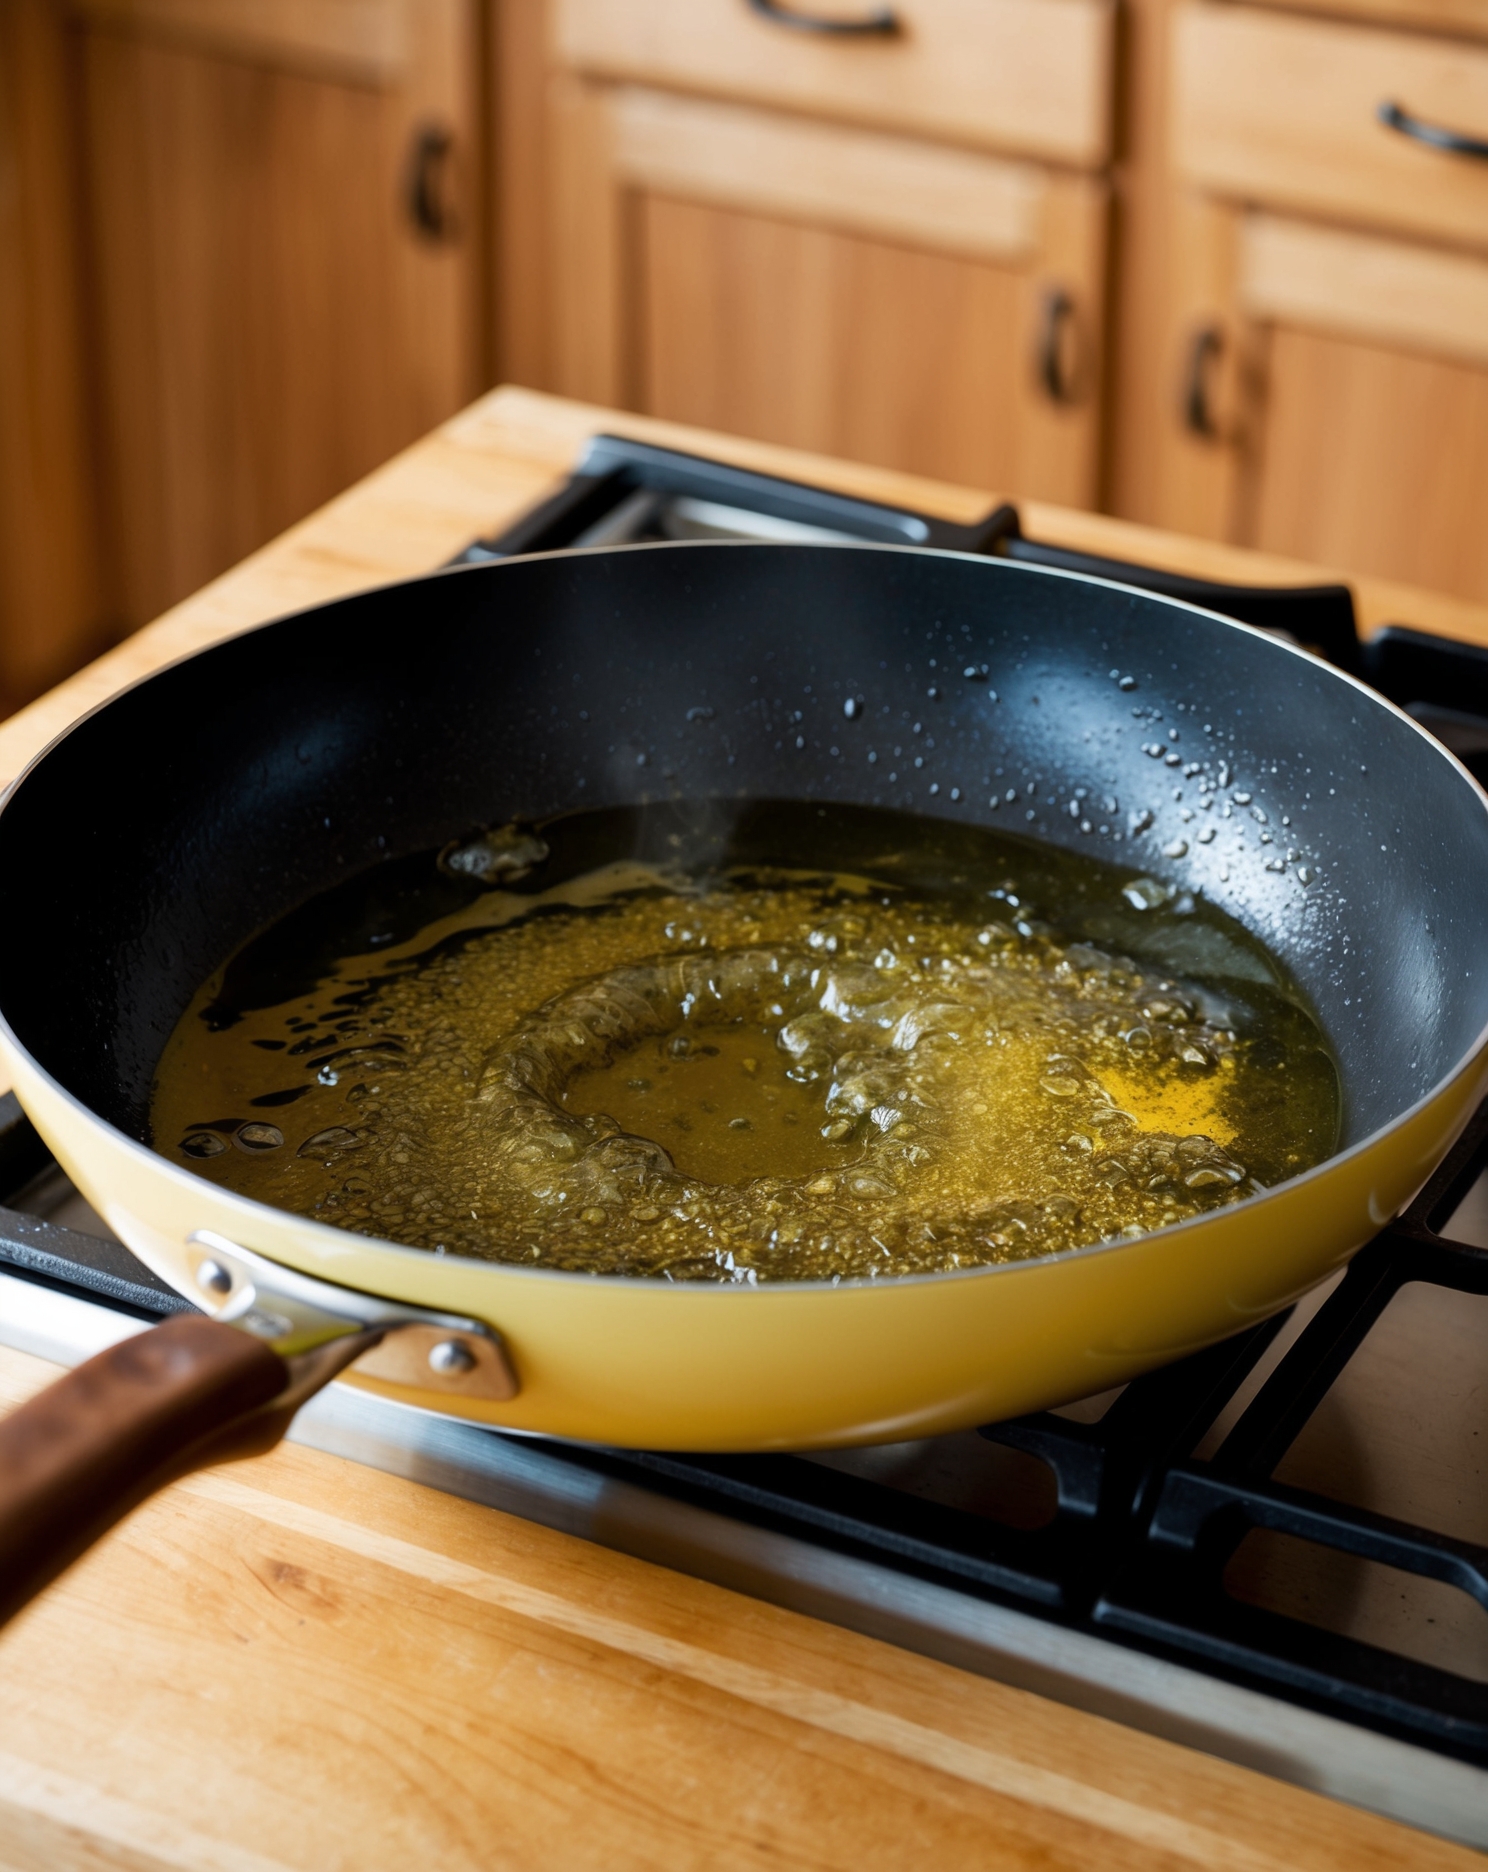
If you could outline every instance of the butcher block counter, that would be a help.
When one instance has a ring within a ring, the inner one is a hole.
[[[102,1867],[267,1872],[274,1868],[493,1867],[1091,1868],[1445,1868],[1482,1862],[1459,1847],[1093,1715],[319,1451],[288,1445],[268,1457],[186,1480],[137,1512],[0,1637],[0,1866],[61,1872]],[[561,481],[591,433],[620,432],[970,521],[993,497],[505,389],[496,392],[0,728],[0,778],[9,778],[76,715],[161,664],[275,615],[439,566],[475,536],[495,532]],[[1033,537],[1217,578],[1316,583],[1321,570],[1164,535],[1098,517],[1023,503]],[[1355,582],[1362,627],[1399,621],[1488,644],[1488,611],[1445,597]],[[9,1407],[56,1374],[43,1360],[0,1350],[0,1404]],[[128,774],[111,776],[104,807],[127,808]]]

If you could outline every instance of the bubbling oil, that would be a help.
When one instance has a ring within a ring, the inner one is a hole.
[[[580,1272],[732,1282],[877,1278],[1005,1263],[1146,1233],[1239,1201],[1319,1161],[1336,1145],[1338,1081],[1323,1035],[1279,967],[1230,919],[1147,878],[989,833],[932,833],[908,817],[799,806],[735,813],[731,832],[700,816],[575,815],[550,827],[497,829],[374,874],[266,931],[203,986],[164,1049],[151,1110],[156,1148],[239,1192],[346,1229],[432,1251]]]

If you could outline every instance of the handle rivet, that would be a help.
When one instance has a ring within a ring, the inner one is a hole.
[[[229,1270],[214,1260],[205,1259],[197,1265],[196,1278],[199,1286],[209,1292],[219,1295],[225,1295],[231,1292],[233,1285],[233,1277]]]
[[[429,1366],[434,1372],[445,1375],[456,1375],[468,1372],[474,1368],[478,1360],[463,1340],[451,1339],[439,1342],[432,1347],[428,1355]]]

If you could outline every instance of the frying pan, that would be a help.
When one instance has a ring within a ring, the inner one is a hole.
[[[965,555],[888,547],[690,543],[531,557],[390,586],[259,628],[154,675],[73,727],[26,772],[0,812],[0,867],[10,898],[0,929],[0,1043],[25,1109],[76,1184],[133,1252],[216,1319],[182,1315],[79,1368],[0,1427],[0,1613],[16,1606],[144,1492],[183,1468],[273,1441],[299,1399],[338,1372],[393,1397],[511,1429],[630,1446],[720,1451],[888,1441],[939,1433],[1100,1391],[1262,1319],[1329,1274],[1401,1207],[1444,1154],[1483,1092],[1488,1016],[1488,797],[1409,717],[1306,652],[1242,625],[1109,582]],[[1268,1193],[1143,1238],[1012,1265],[880,1282],[723,1287],[592,1277],[429,1254],[323,1226],[231,1193],[150,1149],[147,1109],[155,1062],[197,985],[248,937],[331,883],[475,825],[670,798],[695,802],[773,799],[905,808],[950,823],[1002,825],[1217,900],[1282,960],[1312,1002],[1339,1059],[1344,1111],[1337,1155]],[[1216,838],[1199,842],[1179,795],[1205,774],[1223,791]]]

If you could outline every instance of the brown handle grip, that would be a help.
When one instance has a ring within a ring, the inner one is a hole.
[[[245,1439],[241,1423],[287,1387],[289,1368],[268,1346],[237,1329],[194,1315],[178,1315],[93,1357],[0,1422],[0,1622],[6,1621],[149,1493],[194,1468],[269,1447],[284,1433],[290,1413],[265,1413]]]

